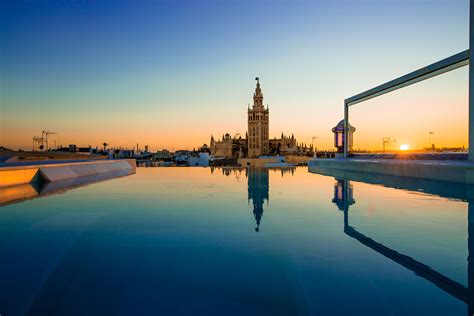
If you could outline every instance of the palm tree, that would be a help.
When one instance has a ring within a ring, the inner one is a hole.
[[[107,146],[109,146],[109,144],[107,144],[105,141],[102,145],[104,146],[104,152],[106,150]]]

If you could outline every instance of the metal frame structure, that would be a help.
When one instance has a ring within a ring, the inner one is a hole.
[[[433,77],[467,65],[469,64],[469,60],[474,57],[474,50],[469,49],[434,63],[388,82],[346,99],[344,102],[344,158],[348,158],[349,151],[348,144],[349,107],[356,104],[376,97]],[[469,160],[474,162],[474,67],[470,67],[469,72]],[[474,0],[470,0],[469,44],[469,47],[474,47]]]

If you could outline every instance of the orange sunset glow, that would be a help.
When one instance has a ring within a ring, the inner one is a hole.
[[[353,15],[351,5],[327,8],[327,12],[302,9],[302,4],[293,8],[298,14],[288,16],[285,9],[277,15],[286,23],[280,24],[262,8],[252,8],[252,13],[267,22],[256,28],[245,24],[245,32],[232,33],[235,26],[244,27],[227,9],[203,25],[187,20],[191,25],[175,25],[172,19],[166,22],[166,27],[135,27],[129,31],[137,36],[126,37],[108,27],[123,20],[111,13],[110,20],[95,19],[104,28],[89,30],[89,25],[62,18],[59,10],[51,21],[60,23],[62,27],[46,24],[24,25],[18,20],[19,27],[3,35],[7,44],[1,67],[9,80],[3,80],[0,119],[0,145],[12,149],[31,150],[33,137],[45,130],[57,132],[51,138],[50,146],[70,145],[100,147],[105,142],[114,148],[131,148],[148,146],[150,150],[168,149],[172,150],[197,148],[210,142],[211,135],[218,138],[225,134],[246,136],[247,128],[246,110],[252,102],[255,75],[261,77],[265,105],[270,107],[269,139],[294,134],[299,144],[313,145],[319,150],[335,150],[331,130],[343,117],[343,102],[347,98],[464,49],[467,45],[467,10],[462,10],[463,15],[447,20],[443,9],[437,14],[422,10],[425,23],[414,30],[410,25],[419,23],[421,16],[412,16],[413,10],[400,7],[397,19],[381,6],[369,6],[360,13],[370,14],[370,18],[360,19]],[[461,68],[431,79],[355,105],[350,107],[350,122],[356,129],[353,146],[355,150],[381,151],[383,138],[389,137],[394,140],[386,150],[399,150],[401,143],[410,143],[410,150],[448,147],[467,148],[467,100],[468,68]],[[152,11],[140,10],[144,20],[152,24],[159,20],[152,18]],[[392,26],[389,33],[380,38],[377,30],[388,22]],[[67,43],[58,28],[70,32],[77,41]],[[446,32],[441,37],[435,26],[442,16]],[[47,42],[38,41],[34,29],[51,39]],[[201,27],[208,36],[190,35]],[[343,51],[341,43],[350,48],[352,58]],[[327,18],[342,15],[349,15],[342,20]],[[263,47],[256,52],[243,47]],[[405,22],[401,28],[398,20],[402,15]],[[427,134],[433,130],[432,140]]]

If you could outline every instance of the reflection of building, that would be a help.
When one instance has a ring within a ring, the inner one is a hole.
[[[350,205],[354,205],[355,201],[353,197],[353,189],[352,185],[349,180],[343,179],[336,179],[336,182],[334,186],[334,199],[331,201],[337,205],[339,210],[343,211],[347,211]]]
[[[256,78],[257,82],[253,98],[253,106],[248,108],[247,112],[248,128],[245,139],[238,136],[231,137],[228,133],[223,135],[222,139],[215,139],[211,135],[210,149],[212,157],[240,158],[247,157],[253,158],[265,155],[312,155],[312,147],[298,142],[294,136],[289,137],[282,134],[280,139],[269,139],[269,110],[267,105],[266,109],[263,103],[263,95],[260,87],[259,78]]]
[[[295,171],[295,167],[289,167],[287,168],[275,168],[275,172],[281,172],[281,177],[283,177],[286,173],[290,174],[290,172],[293,177]]]
[[[277,175],[281,174],[282,178],[285,175],[293,175],[297,167],[281,168],[242,168],[244,167],[236,168],[216,168],[211,166],[210,171],[212,175],[216,170],[220,170],[223,176],[229,177],[230,176],[235,176],[236,180],[239,181],[244,171],[247,179],[248,193],[248,202],[252,201],[253,216],[256,222],[256,226],[255,231],[259,232],[261,222],[263,215],[265,201],[268,207],[269,196],[269,174],[272,172]]]
[[[248,182],[248,201],[252,200],[254,217],[257,225],[255,229],[258,233],[260,227],[260,223],[263,215],[263,206],[266,199],[267,203],[269,199],[269,169],[260,169],[248,168],[248,174],[247,172]]]

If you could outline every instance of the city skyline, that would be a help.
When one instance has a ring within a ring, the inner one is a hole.
[[[31,149],[31,139],[45,128],[59,133],[59,144],[96,147],[105,142],[115,147],[129,147],[149,145],[150,149],[192,149],[209,142],[209,136],[238,132],[245,136],[247,105],[251,103],[249,93],[254,87],[253,77],[260,76],[265,87],[265,100],[272,112],[272,125],[269,131],[270,138],[293,132],[302,143],[311,144],[313,136],[318,137],[315,145],[321,149],[333,149],[332,127],[343,118],[342,107],[344,98],[468,48],[468,1],[349,1],[285,2],[254,2],[238,1],[225,4],[216,2],[146,2],[90,3],[50,2],[40,4],[9,1],[2,3],[0,38],[3,45],[0,57],[1,79],[1,108],[0,145],[15,149]],[[354,148],[381,149],[381,137],[392,137],[415,148],[428,146],[428,131],[434,131],[433,141],[438,146],[467,146],[467,69],[459,69],[454,72],[360,105],[351,110],[351,122],[356,128]]]

